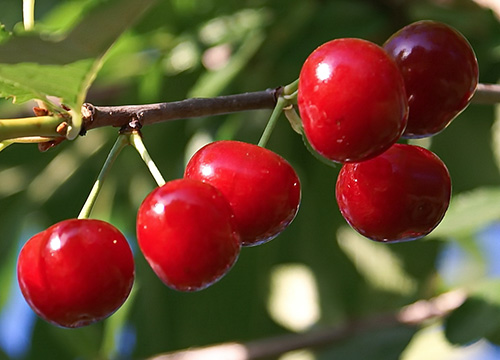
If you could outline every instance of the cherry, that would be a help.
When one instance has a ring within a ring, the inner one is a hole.
[[[312,52],[304,63],[299,76],[298,97],[298,106],[306,136],[312,146],[318,153],[335,162],[358,162],[382,153],[398,140],[406,127],[408,105],[402,76],[396,64],[381,47],[366,40],[348,38],[332,40],[322,45]]]
[[[341,213],[350,225],[361,234],[375,241],[388,242],[407,241],[423,237],[432,231],[439,223],[447,210],[451,194],[451,180],[447,169],[443,162],[432,152],[421,147],[403,144],[395,144],[388,150],[375,158],[359,163],[345,164],[339,174],[336,186],[336,197]]]
[[[243,246],[253,246],[267,242],[274,238],[286,228],[292,221],[297,213],[301,197],[300,182],[296,173],[290,164],[278,154],[257,145],[236,141],[218,141],[206,145],[195,153],[186,166],[185,177],[204,181],[218,188],[228,200],[233,210]]]
[[[156,274],[167,286],[180,291],[196,291],[207,287],[223,277],[237,260],[241,246],[239,236],[237,232],[231,207],[225,198],[215,187],[197,180],[189,179],[177,179],[153,190],[144,200],[139,209],[137,217],[137,237],[139,245],[146,259]]]
[[[17,269],[19,285],[23,295],[35,313],[50,323],[63,327],[74,328],[88,325],[108,317],[124,303],[130,293],[134,279],[134,262],[131,250],[123,234],[110,224],[99,220],[89,219],[68,219],[56,224],[30,238],[19,254]]]
[[[384,49],[395,59],[403,75],[409,103],[409,115],[408,124],[403,136],[407,138],[414,138],[430,136],[440,132],[468,105],[477,86],[478,80],[478,65],[473,49],[464,36],[454,29],[447,25],[433,21],[419,21],[403,28],[390,37],[384,45]]]

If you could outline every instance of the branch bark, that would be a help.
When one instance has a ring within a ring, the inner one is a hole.
[[[340,326],[332,327],[300,334],[290,334],[244,343],[232,342],[162,354],[153,356],[148,360],[254,360],[265,359],[278,356],[287,352],[307,348],[317,348],[338,343],[362,332],[379,330],[401,325],[410,326],[418,326],[429,320],[444,317],[461,305],[466,300],[466,292],[459,290],[455,290],[441,295],[429,300],[421,300],[405,307],[396,312],[378,315],[362,320],[353,321]]]
[[[479,83],[474,96],[471,102],[478,104],[496,104],[500,103],[500,85],[496,84],[483,84]]]
[[[106,106],[95,106],[88,103],[84,104],[82,109],[83,119],[83,130],[86,131],[96,128],[105,126],[124,127],[132,121],[139,121],[141,125],[149,125],[154,123],[180,119],[211,116],[243,111],[263,109],[272,109],[275,107],[281,88],[276,88],[263,91],[254,92],[210,98],[193,98],[179,101],[144,105]]]

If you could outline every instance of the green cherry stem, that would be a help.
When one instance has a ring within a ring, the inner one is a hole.
[[[23,22],[24,28],[26,31],[30,31],[33,29],[34,25],[34,14],[35,0],[23,0]]]
[[[118,139],[117,139],[109,153],[103,166],[89,194],[89,195],[78,216],[78,219],[85,219],[89,217],[93,207],[97,199],[99,193],[101,189],[105,178],[109,172],[109,170],[121,151],[125,146],[129,145],[129,139],[127,135],[119,135]]]
[[[324,164],[335,168],[337,164],[320,155],[312,146],[305,135],[302,124],[302,121],[300,117],[297,113],[294,107],[291,106],[284,108],[284,113],[290,124],[293,130],[297,133],[302,136],[303,143],[309,152],[318,160]]]
[[[39,116],[34,117],[11,119],[0,119],[0,141],[19,138],[40,136],[53,137],[61,136],[57,131],[57,127],[65,120],[58,116]]]
[[[9,146],[9,145],[13,144],[13,142],[9,140],[5,140],[5,141],[0,142],[0,152]]]
[[[287,100],[286,100],[282,96],[278,97],[276,105],[263,132],[257,146],[266,147],[270,137],[277,123],[277,121],[282,112],[284,108],[288,104]]]
[[[129,139],[130,143],[138,152],[142,159],[145,163],[158,186],[163,186],[166,182],[160,172],[158,168],[150,156],[142,140],[141,132],[137,131],[132,131],[129,135]]]
[[[286,96],[291,96],[296,95],[296,93],[298,89],[299,79],[297,79],[291,83],[285,86],[284,85],[283,94]]]
[[[296,101],[297,96],[298,84],[299,80],[298,79],[293,82],[283,87],[283,90],[281,95],[277,97],[277,101],[272,113],[260,139],[258,145],[262,147],[266,147],[270,137],[277,123],[277,121],[281,113],[284,111],[291,124],[293,129],[300,134],[302,133],[301,128],[301,121],[297,114],[295,117],[295,121],[290,120],[288,113],[290,106],[292,112],[295,113],[292,106]],[[293,114],[289,115],[293,117]]]
[[[290,124],[293,130],[297,133],[301,135],[303,134],[303,129],[302,120],[295,110],[293,106],[288,107],[284,108],[284,113]]]

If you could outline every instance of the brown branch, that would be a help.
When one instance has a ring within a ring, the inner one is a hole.
[[[465,301],[466,295],[464,291],[456,290],[438,296],[429,300],[422,300],[407,306],[396,312],[374,316],[363,320],[353,321],[340,326],[322,329],[300,334],[290,334],[244,343],[233,342],[156,355],[148,360],[198,360],[202,359],[233,360],[252,360],[265,359],[278,356],[287,352],[307,348],[317,348],[341,342],[357,334],[370,330],[374,331],[401,325],[412,326],[418,326],[429,320],[444,317],[457,308]]]
[[[474,96],[471,102],[478,104],[496,104],[500,103],[500,85],[496,84],[478,84],[478,86]]]
[[[255,92],[209,98],[193,98],[179,101],[153,104],[141,105],[111,106],[95,106],[88,103],[84,104],[82,109],[83,119],[83,131],[105,126],[124,127],[132,121],[139,121],[141,125],[149,125],[154,123],[180,119],[211,116],[243,111],[263,109],[273,109],[276,103],[281,88]]]

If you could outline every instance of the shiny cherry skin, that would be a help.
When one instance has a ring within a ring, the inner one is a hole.
[[[233,210],[243,246],[254,246],[270,241],[283,231],[292,221],[297,213],[301,197],[300,181],[294,169],[284,158],[269,150],[253,144],[243,142],[226,140],[211,143],[203,147],[194,154],[186,166],[185,173],[186,178],[197,179],[215,186],[228,200]]]
[[[339,174],[336,186],[336,197],[341,213],[350,225],[361,234],[373,240],[383,242],[394,242],[414,240],[429,234],[441,221],[448,207],[451,194],[451,182],[449,173],[445,165],[434,153],[421,147],[403,144],[395,144],[388,150],[375,158],[359,163],[345,164]]]
[[[468,105],[474,93],[478,83],[478,65],[473,49],[465,37],[456,30],[445,24],[433,21],[419,21],[403,28],[390,37],[383,47],[397,63],[403,75],[409,103],[409,115],[408,124],[403,136],[407,138],[415,138],[431,136],[440,132]]]
[[[399,139],[406,126],[408,109],[407,99],[402,76],[396,64],[380,46],[362,39],[346,38],[330,41],[320,46],[310,54],[303,65],[299,76],[298,95],[298,106],[303,123],[305,135],[312,146],[318,153],[335,162],[358,162],[375,156],[386,150]]]
[[[155,189],[145,198],[138,211],[136,228],[138,243],[143,254],[157,276],[169,287],[179,291],[197,291],[212,285],[226,274],[237,260],[241,247],[240,238],[237,232],[231,207],[225,198],[215,187],[197,180],[189,179],[177,179]]]
[[[70,328],[82,327],[104,319],[116,311],[126,300],[131,290],[134,279],[134,263],[132,251],[123,234],[108,222],[92,219],[70,219],[62,221],[35,235],[23,247],[18,257],[17,271],[20,288],[27,302],[37,315],[54,325]]]

